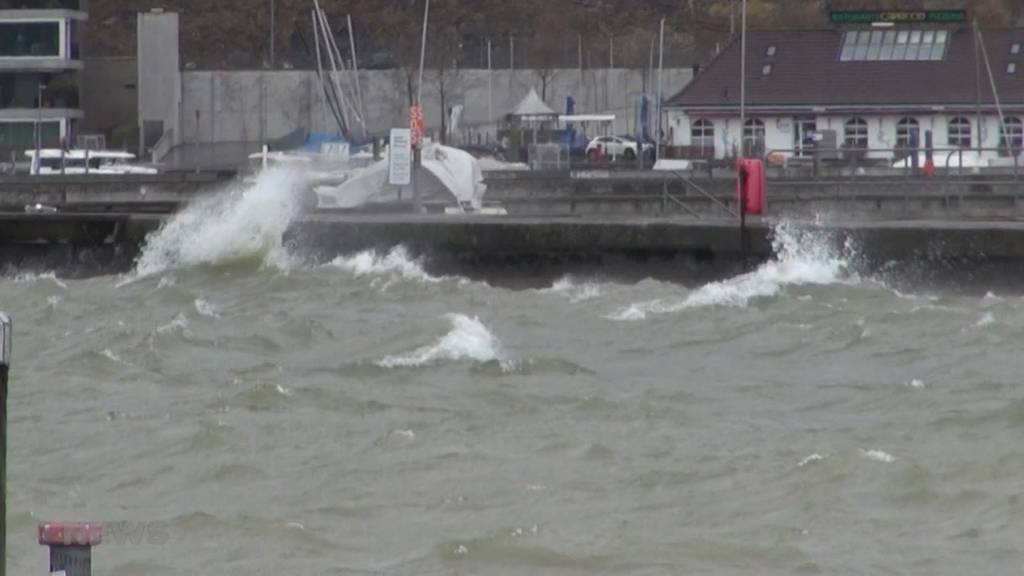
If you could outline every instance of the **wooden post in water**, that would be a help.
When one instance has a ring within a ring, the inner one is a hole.
[[[7,407],[8,385],[11,350],[12,325],[9,317],[0,311],[0,576],[6,576],[6,520],[7,508],[6,495],[7,416]]]

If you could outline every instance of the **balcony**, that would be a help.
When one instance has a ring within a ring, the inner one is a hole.
[[[23,20],[45,18],[66,18],[76,20],[84,20],[88,19],[87,10],[87,2],[83,0],[0,0],[0,21]]]
[[[0,21],[0,71],[49,71],[75,69],[80,69],[84,66],[78,60],[77,26],[71,21],[58,19],[50,21]]]

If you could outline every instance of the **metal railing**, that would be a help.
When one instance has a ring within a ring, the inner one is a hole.
[[[1015,180],[1020,177],[1020,156],[1024,151],[1020,147],[935,147],[928,149],[920,147],[874,148],[833,147],[827,148],[775,148],[767,151],[762,157],[767,168],[783,166],[810,164],[814,178],[821,177],[825,166],[845,168],[849,170],[849,176],[858,177],[861,169],[880,169],[898,173],[906,177],[921,175],[921,170],[925,167],[927,155],[931,154],[934,169],[949,174],[954,170],[956,175],[964,176],[964,169],[987,169],[1012,168],[1012,174]],[[991,160],[1006,159],[1006,165],[992,165]],[[982,165],[985,153],[991,153],[987,165]],[[973,159],[973,163],[964,164],[964,154]],[[956,157],[956,164],[951,162]],[[843,175],[841,169],[838,175]]]
[[[682,182],[686,190],[692,189],[732,217],[738,218],[738,212],[732,209],[726,204],[720,200],[680,172],[678,171],[668,171],[667,173],[672,175]],[[663,205],[667,201],[671,201],[682,208],[691,215],[698,219],[702,216],[693,209],[681,198],[668,191],[668,178],[663,181]]]

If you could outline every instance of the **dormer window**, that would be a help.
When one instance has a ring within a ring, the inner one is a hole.
[[[1021,44],[1019,43],[1012,43],[1010,49],[1010,54],[1012,55],[1016,55],[1020,54],[1021,48]]]
[[[777,50],[777,46],[775,45],[772,45],[768,46],[765,52],[765,56],[768,57],[774,57],[776,54]]]
[[[769,63],[770,64],[764,64],[761,71],[763,77],[764,76],[768,76],[772,73],[773,67],[773,65]]]

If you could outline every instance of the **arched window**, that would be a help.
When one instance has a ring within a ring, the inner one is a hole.
[[[967,148],[972,147],[972,134],[971,123],[967,118],[961,117],[954,117],[949,121],[948,130],[948,142],[949,146]]]
[[[1005,117],[1000,133],[1000,155],[1018,155],[1024,145],[1024,124],[1019,117]]]
[[[756,118],[746,120],[743,130],[743,155],[749,157],[759,157],[765,153],[765,125],[763,121]]]
[[[714,125],[712,121],[704,119],[697,119],[691,126],[691,146],[697,149],[703,158],[705,153],[714,151]]]
[[[909,117],[904,117],[897,123],[896,138],[896,147],[916,147],[920,145],[919,130],[919,124],[917,120]]]
[[[846,122],[844,128],[844,143],[846,147],[861,151],[867,149],[869,140],[868,124],[863,118],[855,117]]]

